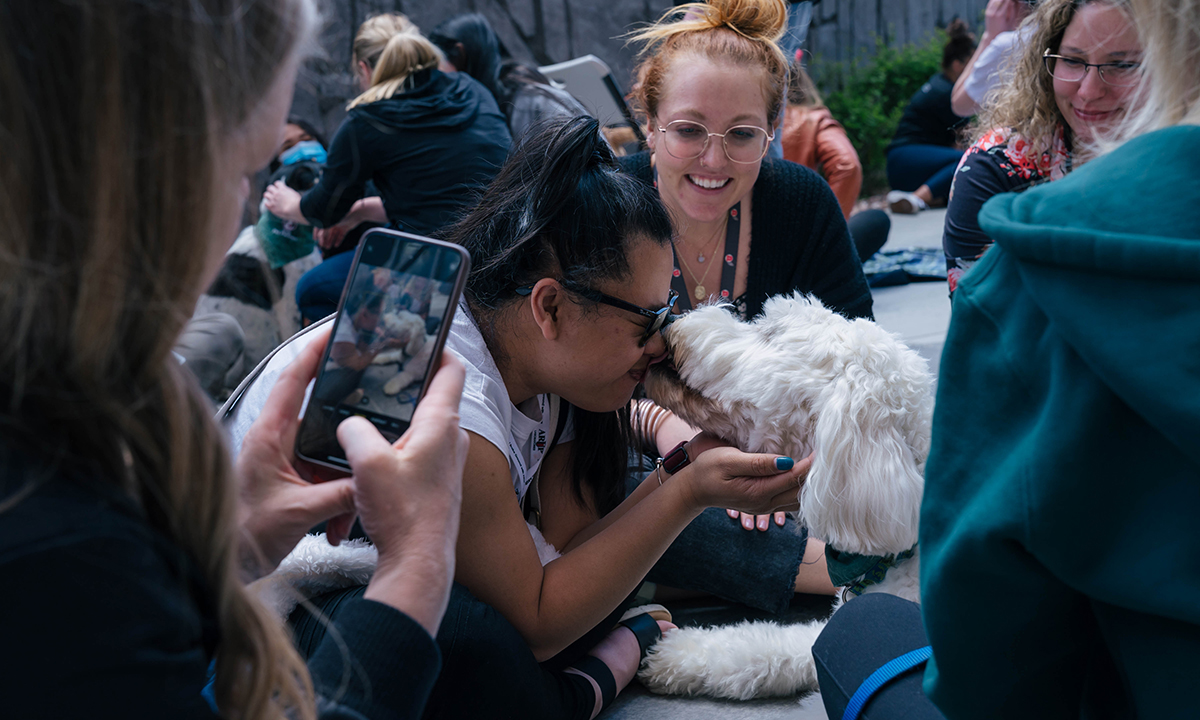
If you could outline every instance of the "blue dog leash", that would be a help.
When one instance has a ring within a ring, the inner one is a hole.
[[[884,686],[900,675],[927,662],[932,653],[931,646],[927,645],[900,656],[890,661],[872,673],[859,687],[850,699],[841,720],[857,720],[868,701]]]

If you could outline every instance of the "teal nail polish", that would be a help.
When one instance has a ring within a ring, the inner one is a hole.
[[[793,468],[794,464],[794,460],[789,457],[777,457],[775,460],[775,465],[778,470],[783,471],[787,471]]]

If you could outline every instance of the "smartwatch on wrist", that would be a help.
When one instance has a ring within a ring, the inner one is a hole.
[[[690,464],[691,459],[687,451],[686,445],[687,441],[683,441],[678,444],[668,453],[663,457],[661,467],[670,474],[673,474]]]

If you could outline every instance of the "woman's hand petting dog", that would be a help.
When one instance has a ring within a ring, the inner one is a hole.
[[[748,531],[753,531],[756,527],[760,531],[768,531],[773,516],[775,525],[782,527],[785,523],[786,513],[781,511],[770,514],[760,514],[744,513],[728,507],[726,513],[734,520],[740,519],[741,526]],[[694,459],[705,450],[717,447],[732,446],[732,444],[713,435],[701,432],[693,437],[688,444],[689,455]]]
[[[799,509],[799,490],[811,467],[813,459],[812,455],[797,462],[790,458],[772,454],[750,454],[724,444],[695,453],[692,463],[677,474],[682,480],[686,476],[689,490],[697,507],[725,507],[748,513],[759,514]]]
[[[287,185],[282,179],[266,187],[263,197],[264,208],[280,219],[306,225],[310,224],[303,214],[300,208],[301,194]]]

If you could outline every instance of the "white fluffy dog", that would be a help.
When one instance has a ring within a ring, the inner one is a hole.
[[[930,445],[932,382],[926,361],[876,324],[862,319],[850,321],[825,308],[818,300],[798,294],[771,298],[754,322],[742,322],[721,305],[702,306],[669,326],[666,334],[671,360],[654,366],[646,384],[648,394],[687,422],[719,436],[746,451],[777,453],[800,459],[815,451],[814,462],[799,494],[799,522],[839,553],[879,557],[849,588],[854,592],[886,592],[919,602],[917,538],[924,465]],[[638,677],[653,691],[670,694],[705,695],[738,699],[788,695],[817,688],[811,647],[824,622],[788,626],[755,622],[720,628],[686,628],[669,632],[652,650]]]

